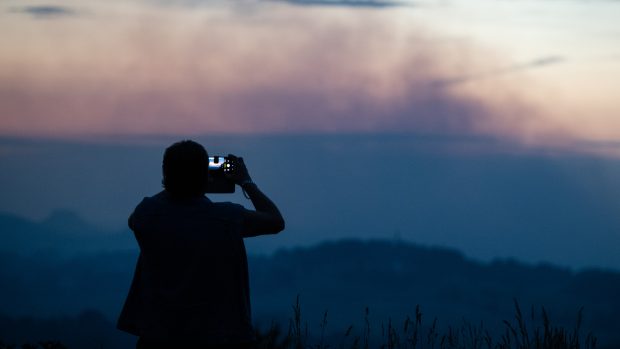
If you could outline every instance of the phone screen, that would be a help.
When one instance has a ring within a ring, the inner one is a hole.
[[[221,156],[210,156],[209,159],[209,170],[216,170],[221,168],[227,160],[225,157]]]
[[[208,170],[209,171],[207,189],[207,193],[234,193],[235,189],[235,184],[224,175],[224,174],[233,170],[233,163],[223,156],[210,156]]]

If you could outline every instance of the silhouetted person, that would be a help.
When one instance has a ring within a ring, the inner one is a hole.
[[[229,155],[236,167],[228,177],[244,189],[256,210],[247,210],[243,206],[227,202],[214,203],[205,196],[207,186],[208,154],[200,144],[192,141],[180,141],[166,149],[163,161],[163,191],[151,197],[144,198],[129,218],[129,224],[141,249],[130,290],[118,321],[118,328],[140,337],[136,348],[248,348],[254,339],[251,318],[247,259],[243,238],[266,234],[274,234],[284,230],[284,220],[274,203],[252,182],[242,158]]]

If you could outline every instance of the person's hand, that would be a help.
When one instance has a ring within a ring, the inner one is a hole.
[[[235,155],[229,154],[228,157],[229,161],[231,161],[233,165],[233,170],[230,172],[226,172],[226,176],[237,184],[240,185],[244,183],[252,181],[242,157],[236,157]]]

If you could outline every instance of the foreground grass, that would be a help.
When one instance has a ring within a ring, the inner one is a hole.
[[[24,344],[19,347],[13,345],[5,344],[0,341],[0,349],[15,349],[19,348],[24,349],[69,349],[61,343],[57,341],[43,341],[35,344],[29,343]]]
[[[590,333],[584,337],[581,332],[582,308],[578,311],[574,327],[569,329],[551,324],[547,312],[542,308],[538,319],[533,310],[530,318],[525,319],[519,305],[515,300],[515,315],[512,321],[503,320],[504,333],[494,337],[482,326],[465,322],[458,328],[450,327],[444,332],[439,331],[436,318],[428,324],[423,323],[423,317],[418,305],[414,316],[406,318],[404,322],[397,324],[389,320],[378,328],[371,328],[368,307],[365,312],[364,323],[360,328],[351,326],[342,333],[326,335],[329,313],[325,312],[319,327],[318,333],[310,333],[307,323],[302,318],[299,296],[297,297],[293,309],[293,316],[290,321],[287,331],[282,331],[279,326],[273,325],[267,330],[257,330],[257,338],[256,349],[468,349],[597,349],[597,338]],[[0,349],[69,349],[59,341],[48,341],[18,346],[5,344],[0,341]]]
[[[589,332],[584,338],[581,334],[582,308],[578,312],[574,328],[568,329],[552,325],[545,309],[541,308],[541,316],[538,320],[532,310],[531,318],[526,321],[517,301],[515,299],[515,317],[513,321],[502,321],[506,331],[498,338],[493,338],[483,326],[464,322],[460,328],[449,327],[447,331],[442,333],[438,331],[436,318],[429,325],[423,324],[420,306],[416,306],[416,312],[413,318],[409,317],[401,324],[394,324],[390,319],[378,329],[373,330],[372,337],[368,308],[365,313],[364,324],[358,331],[351,326],[337,338],[330,336],[329,341],[325,337],[328,315],[325,311],[320,327],[319,334],[310,334],[307,325],[302,318],[299,297],[297,297],[287,333],[283,333],[278,326],[274,325],[265,332],[258,331],[257,349],[329,349],[368,349],[372,348],[387,349],[436,349],[595,349],[597,345],[597,338]]]

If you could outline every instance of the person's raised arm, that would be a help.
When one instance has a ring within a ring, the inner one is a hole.
[[[234,170],[228,176],[243,189],[250,199],[256,211],[249,210],[245,210],[244,215],[244,222],[243,233],[244,237],[248,237],[266,234],[274,234],[283,230],[285,226],[284,220],[276,205],[264,194],[252,180],[242,158],[229,154],[228,158],[234,163]]]

